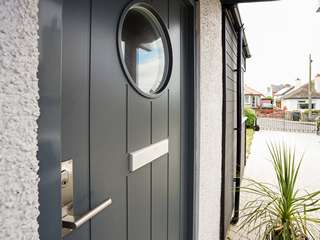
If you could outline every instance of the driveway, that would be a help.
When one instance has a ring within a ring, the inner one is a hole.
[[[245,169],[244,176],[245,178],[249,178],[264,182],[272,183],[276,183],[276,178],[274,174],[270,156],[267,146],[267,142],[284,142],[288,145],[296,148],[297,156],[301,156],[304,152],[304,158],[300,172],[300,177],[298,180],[298,188],[306,189],[312,191],[320,190],[320,137],[314,134],[271,131],[261,131],[255,133],[251,149],[251,153],[247,161],[247,165]],[[238,239],[255,239],[255,238],[248,236],[244,233],[237,232],[236,227],[231,227],[229,239],[235,240]],[[241,197],[244,202],[246,197],[243,193]]]

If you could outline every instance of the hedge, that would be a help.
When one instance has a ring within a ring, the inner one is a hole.
[[[250,108],[245,108],[244,111],[246,118],[247,116],[246,124],[246,128],[248,128],[253,129],[255,126],[256,118],[256,114],[254,110]]]

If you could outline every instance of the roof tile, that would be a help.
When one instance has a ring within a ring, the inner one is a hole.
[[[303,99],[308,98],[308,89],[309,83],[305,84],[295,90],[291,91],[291,92],[284,96],[284,99]],[[312,86],[312,98],[319,98],[320,100],[320,92],[318,92],[314,90],[314,86]],[[311,84],[314,85],[314,83]]]

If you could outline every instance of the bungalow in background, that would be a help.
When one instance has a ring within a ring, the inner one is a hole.
[[[271,85],[267,87],[267,94],[266,96],[270,97],[274,97],[275,94],[283,89],[292,86],[289,84],[271,84]]]
[[[307,83],[296,89],[283,96],[283,107],[287,109],[289,111],[301,111],[301,112],[308,109],[309,107],[308,93],[309,83]],[[311,93],[312,101],[312,109],[316,110],[320,110],[320,74],[318,74],[312,83],[312,89]]]
[[[259,108],[261,104],[261,99],[264,95],[256,90],[252,88],[247,85],[245,85],[244,88],[244,103],[246,107],[257,108]]]
[[[289,93],[293,90],[295,89],[295,87],[290,85],[287,86],[283,88],[279,91],[274,94],[274,103],[276,108],[278,108],[283,109],[284,105],[283,104],[283,97]]]

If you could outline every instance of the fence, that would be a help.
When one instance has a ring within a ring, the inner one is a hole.
[[[257,119],[257,123],[259,126],[261,130],[285,131],[291,132],[312,133],[317,133],[317,128],[316,123],[310,122],[292,121],[283,119],[269,118],[264,118],[258,117]]]

